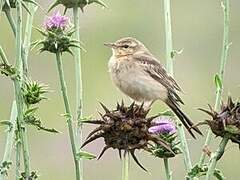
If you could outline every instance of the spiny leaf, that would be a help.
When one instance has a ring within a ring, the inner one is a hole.
[[[221,89],[223,88],[222,83],[222,81],[219,75],[217,73],[215,76],[215,82],[216,88]]]
[[[1,120],[0,122],[0,126],[3,125],[1,126],[5,125],[11,127],[13,126],[12,122],[8,120]]]
[[[83,159],[88,159],[89,160],[94,159],[97,157],[95,155],[85,151],[81,151],[77,153],[76,156],[78,160]]]
[[[38,107],[33,107],[35,108],[30,108],[26,110],[24,115],[28,115],[33,114],[38,110]]]

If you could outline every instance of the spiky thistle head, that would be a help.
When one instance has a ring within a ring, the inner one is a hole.
[[[236,102],[234,103],[231,97],[228,97],[228,100],[226,104],[222,103],[220,112],[218,112],[214,111],[212,107],[209,105],[210,110],[200,109],[202,111],[206,113],[211,116],[211,119],[199,124],[208,124],[215,135],[218,136],[225,137],[223,136],[228,135],[232,142],[236,143],[240,145],[240,102]]]
[[[72,8],[77,6],[78,7],[83,11],[84,7],[88,5],[93,4],[93,3],[98,4],[103,7],[107,7],[103,1],[99,0],[57,0],[50,6],[49,11],[56,7],[57,6],[61,4],[61,5],[65,6],[65,13],[67,9]]]
[[[169,143],[169,147],[170,147],[172,151],[167,150],[162,146],[158,144],[154,143],[153,143],[148,147],[151,149],[151,153],[155,156],[161,158],[169,158],[173,157],[177,154],[181,153],[181,151],[178,145],[179,145],[179,141],[176,140],[177,137],[176,132],[176,127],[172,120],[172,117],[170,116],[158,116],[160,117],[156,117],[152,122],[153,126],[148,129],[150,130],[148,130],[150,133],[158,135],[159,137],[168,143]]]
[[[40,52],[47,51],[53,53],[59,53],[68,52],[71,54],[73,54],[70,48],[73,47],[81,48],[80,43],[79,41],[73,39],[72,36],[75,30],[72,28],[71,23],[69,17],[62,15],[58,12],[56,12],[52,14],[54,15],[48,17],[44,22],[44,29],[40,29],[36,28],[44,37],[44,38],[45,39],[39,40],[33,43],[33,47],[40,45],[42,45],[41,49],[40,47]]]
[[[27,80],[29,81],[25,81],[24,85],[22,87],[23,95],[25,103],[27,106],[39,103],[41,100],[46,99],[48,99],[43,95],[46,94],[48,91],[48,87],[46,85],[36,82],[37,81]]]
[[[145,170],[146,170],[138,161],[135,155],[135,151],[139,149],[143,149],[147,151],[152,151],[148,146],[151,141],[159,145],[160,145],[168,151],[174,153],[167,142],[157,135],[149,132],[149,128],[153,127],[152,120],[157,116],[151,117],[147,117],[149,110],[144,110],[143,106],[138,106],[133,103],[129,106],[125,106],[123,102],[121,105],[117,103],[117,108],[114,110],[109,110],[105,105],[101,104],[106,113],[101,114],[101,120],[83,121],[86,123],[98,124],[99,126],[89,134],[86,141],[83,143],[82,147],[95,140],[99,138],[103,138],[106,145],[101,153],[100,152],[99,159],[103,155],[106,150],[110,148],[117,149],[121,158],[122,152],[130,152],[133,158],[138,165]]]

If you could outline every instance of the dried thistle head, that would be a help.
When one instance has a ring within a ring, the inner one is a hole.
[[[90,123],[100,125],[95,129],[88,135],[87,140],[83,143],[82,147],[95,140],[99,138],[103,138],[106,145],[103,149],[98,158],[99,160],[106,150],[110,148],[117,149],[119,152],[120,158],[123,152],[130,152],[130,153],[135,161],[142,169],[146,170],[139,162],[135,155],[135,151],[139,149],[143,149],[147,151],[151,152],[151,150],[148,146],[151,141],[161,146],[170,152],[174,153],[167,142],[157,135],[149,132],[149,128],[153,127],[152,120],[157,116],[151,117],[147,117],[149,110],[144,110],[143,106],[138,106],[133,103],[129,106],[125,106],[123,101],[121,105],[117,104],[116,110],[110,110],[105,106],[101,103],[102,106],[105,111],[105,114],[101,114],[101,120],[83,121],[86,123]]]
[[[231,97],[228,97],[228,100],[226,104],[222,104],[220,112],[215,112],[211,106],[209,106],[210,110],[200,109],[201,110],[210,115],[212,119],[211,120],[207,120],[200,124],[208,124],[215,135],[223,137],[228,133],[229,137],[232,141],[232,142],[236,143],[240,145],[240,102],[236,102],[234,103]]]

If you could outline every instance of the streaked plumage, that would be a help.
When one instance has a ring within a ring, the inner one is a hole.
[[[163,101],[169,106],[182,122],[187,129],[193,137],[195,137],[191,130],[191,128],[200,134],[201,134],[200,130],[196,127],[192,127],[193,124],[187,116],[181,111],[178,104],[183,102],[177,93],[181,91],[181,89],[174,79],[169,75],[167,73],[163,66],[159,62],[141,42],[133,38],[127,37],[129,38],[123,38],[114,43],[109,43],[105,45],[112,47],[113,54],[109,61],[108,66],[111,78],[116,86],[125,94],[134,100],[140,103],[144,102],[145,105],[151,105],[154,101],[159,100]]]

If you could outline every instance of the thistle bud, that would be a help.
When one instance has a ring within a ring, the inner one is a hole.
[[[39,103],[42,100],[47,98],[43,96],[44,94],[48,92],[47,87],[47,86],[34,81],[30,81],[30,80],[25,82],[23,88],[22,86],[23,95],[25,103],[27,106]]]
[[[68,52],[72,54],[73,54],[71,50],[70,51],[70,47],[76,47],[80,48],[81,47],[77,44],[81,43],[77,41],[72,39],[72,35],[74,32],[73,28],[71,28],[71,23],[69,17],[65,16],[62,16],[58,11],[51,16],[49,16],[44,22],[44,28],[43,30],[39,29],[36,29],[44,36],[43,40],[36,41],[36,42],[32,44],[35,46],[40,45],[42,45],[42,49],[41,47],[39,52],[48,51],[52,53],[56,53],[61,52],[59,53]]]
[[[159,137],[168,143],[172,151],[167,150],[162,146],[158,144],[155,143],[150,145],[151,153],[155,156],[161,158],[168,158],[173,157],[181,152],[179,147],[178,146],[179,142],[176,141],[177,136],[176,135],[176,127],[174,123],[172,121],[170,116],[159,116],[153,120],[152,125],[148,130],[150,133],[158,135]]]

